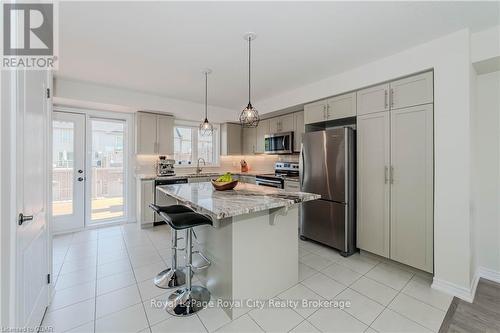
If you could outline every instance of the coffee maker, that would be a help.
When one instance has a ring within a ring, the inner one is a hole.
[[[166,156],[159,156],[159,158],[156,164],[156,168],[157,176],[175,176],[175,171],[174,167],[175,163],[175,160],[171,159],[167,159]]]

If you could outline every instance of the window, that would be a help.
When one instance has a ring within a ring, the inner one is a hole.
[[[185,166],[196,165],[197,158],[203,158],[207,165],[217,165],[218,161],[218,132],[216,128],[214,128],[214,132],[212,136],[202,136],[199,132],[197,124],[193,125],[183,123],[181,124],[177,124],[174,128],[174,158],[178,166]]]

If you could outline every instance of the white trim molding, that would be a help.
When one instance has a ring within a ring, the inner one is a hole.
[[[475,293],[479,279],[479,275],[475,274],[471,284],[471,288],[465,288],[450,282],[434,278],[431,287],[435,289],[457,297],[468,302],[473,302]]]
[[[477,275],[481,278],[482,278],[498,283],[500,283],[500,272],[484,267],[479,267],[477,270],[476,275]]]
[[[476,291],[480,278],[483,278],[500,284],[500,272],[483,267],[478,267],[475,272],[470,288],[465,288],[449,282],[435,278],[433,279],[432,288],[439,290],[462,299],[468,302],[473,302],[475,295]]]

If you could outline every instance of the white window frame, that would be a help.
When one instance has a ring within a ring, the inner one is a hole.
[[[175,168],[196,168],[196,162],[198,159],[198,130],[200,124],[192,121],[189,121],[176,119],[174,122],[174,132],[176,127],[188,127],[193,129],[193,136],[192,140],[193,144],[192,151],[192,160],[190,165],[175,164]],[[213,143],[214,145],[213,150],[214,154],[213,158],[214,162],[212,165],[207,163],[207,167],[220,167],[220,124],[213,124],[214,128],[213,137],[214,138]],[[175,138],[175,133],[172,133],[172,138]]]

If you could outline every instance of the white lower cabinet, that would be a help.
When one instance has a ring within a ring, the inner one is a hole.
[[[143,224],[151,224],[155,221],[154,213],[150,207],[149,209],[149,204],[154,203],[154,180],[149,179],[147,180],[138,180],[137,193],[137,217],[138,223]]]
[[[418,106],[358,116],[357,135],[357,175],[357,247],[428,272],[433,272],[433,104]]]

